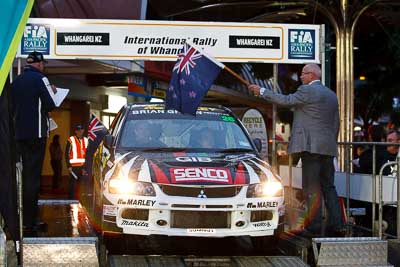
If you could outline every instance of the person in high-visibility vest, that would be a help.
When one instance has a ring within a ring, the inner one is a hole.
[[[88,139],[84,135],[84,129],[82,125],[79,124],[75,126],[75,135],[69,137],[66,144],[65,153],[65,158],[67,167],[70,174],[69,187],[69,199],[77,199],[79,188],[84,170],[86,151],[88,143]]]

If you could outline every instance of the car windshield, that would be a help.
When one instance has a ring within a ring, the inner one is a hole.
[[[176,114],[157,114],[157,116],[129,116],[123,128],[119,142],[119,146],[126,149],[142,149],[146,148],[155,149],[159,148],[165,150],[169,148],[173,149],[218,151],[223,150],[232,150],[232,152],[236,149],[243,151],[254,151],[247,136],[237,122],[235,118],[227,114],[217,114],[206,116],[199,116],[194,117],[175,113]]]

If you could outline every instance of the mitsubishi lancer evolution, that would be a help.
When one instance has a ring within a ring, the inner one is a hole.
[[[206,237],[250,236],[259,243],[264,238],[276,234],[284,208],[283,188],[280,177],[272,171],[270,165],[259,156],[261,140],[251,140],[246,130],[240,121],[229,109],[219,106],[202,106],[198,108],[196,116],[182,114],[174,110],[166,110],[163,104],[132,104],[126,106],[119,112],[110,129],[110,133],[104,139],[95,154],[93,164],[93,211],[102,233],[118,233],[122,235],[152,235]]]

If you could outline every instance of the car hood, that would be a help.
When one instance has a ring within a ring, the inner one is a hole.
[[[169,152],[155,153],[132,151],[134,152],[116,153],[114,162],[111,167],[107,172],[106,178],[117,175],[128,176],[132,179],[145,182],[149,182],[161,184],[194,185],[241,185],[257,183],[279,179],[277,176],[272,173],[269,164],[257,157],[257,155],[250,153],[188,153],[184,152],[174,153]]]

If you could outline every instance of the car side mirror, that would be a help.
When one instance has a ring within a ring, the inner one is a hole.
[[[257,138],[256,137],[253,141],[256,147],[258,152],[261,152],[262,148],[262,144],[261,139]]]
[[[105,135],[104,140],[104,144],[107,148],[111,148],[113,144],[114,140],[114,136],[110,134],[106,134],[108,135]]]

